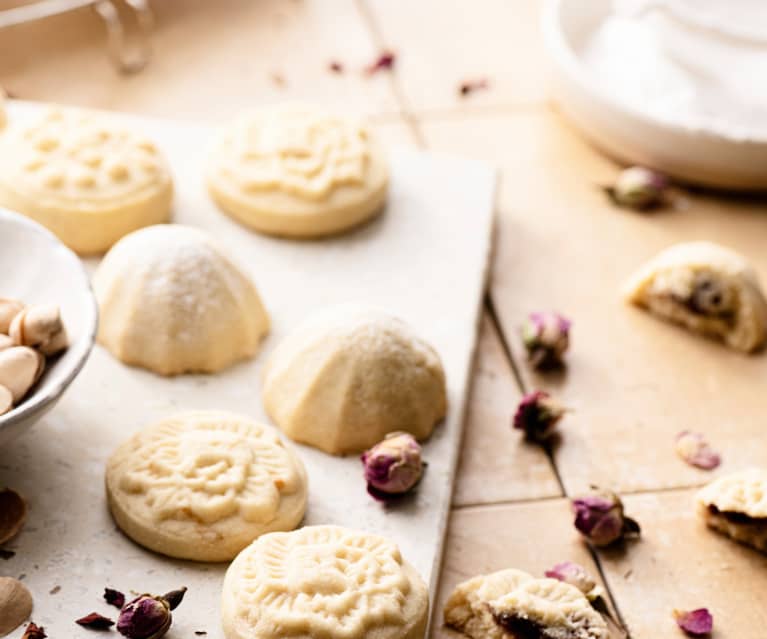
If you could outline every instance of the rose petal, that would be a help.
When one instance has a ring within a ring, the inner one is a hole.
[[[378,57],[378,58],[365,69],[366,75],[372,75],[380,71],[387,70],[391,70],[394,66],[396,59],[396,55],[390,51],[383,51]]]
[[[673,610],[673,615],[678,626],[687,633],[694,636],[700,636],[710,634],[713,628],[713,617],[707,608],[701,608],[690,611]]]
[[[114,621],[95,612],[93,612],[75,621],[77,624],[90,629],[97,630],[107,630],[116,623]]]
[[[104,595],[103,594],[106,603],[120,609],[124,606],[125,602],[125,597],[123,593],[119,591],[109,588],[105,588]]]
[[[43,627],[39,627],[34,622],[30,622],[27,627],[21,639],[46,639],[47,635],[45,632]]]
[[[687,431],[683,431],[676,436],[675,449],[679,457],[692,466],[707,470],[711,470],[717,468],[721,462],[721,456],[715,451],[710,446],[701,433]]]

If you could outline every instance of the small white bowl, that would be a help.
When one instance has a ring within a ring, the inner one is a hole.
[[[98,322],[98,310],[87,273],[78,257],[45,228],[23,216],[0,208],[0,272],[4,274],[0,288],[0,297],[16,298],[26,303],[50,303],[59,305],[71,341],[68,349],[52,360],[39,381],[28,395],[13,409],[0,417],[0,446],[30,426],[51,409],[85,364],[94,343]]]
[[[576,52],[588,37],[612,11],[612,0],[547,0],[543,10],[542,27],[546,49],[551,60],[553,96],[567,117],[597,146],[610,155],[628,163],[646,165],[662,171],[680,180],[712,187],[745,190],[761,190],[767,188],[767,139],[742,139],[711,131],[691,128],[662,122],[641,111],[616,99],[595,79]]]

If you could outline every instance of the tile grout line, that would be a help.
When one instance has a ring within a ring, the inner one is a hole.
[[[492,323],[496,331],[503,350],[511,367],[516,382],[519,389],[523,394],[527,392],[521,373],[513,355],[510,344],[502,328],[498,314],[489,291],[486,296],[486,306]],[[564,483],[558,468],[556,464],[552,450],[550,446],[542,446],[547,457],[560,489],[561,495],[566,498],[568,494]]]

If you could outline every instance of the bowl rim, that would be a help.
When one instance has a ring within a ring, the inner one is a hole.
[[[87,361],[95,343],[99,318],[98,306],[89,277],[84,264],[76,254],[62,243],[54,234],[42,225],[19,213],[0,206],[0,221],[9,221],[43,237],[57,249],[60,253],[77,266],[76,271],[80,273],[89,302],[86,310],[84,346],[80,355],[70,366],[61,379],[45,394],[34,395],[0,417],[0,431],[42,412],[52,404],[56,402],[82,369]]]
[[[730,135],[725,132],[679,123],[666,122],[647,113],[633,105],[616,98],[591,75],[571,45],[570,39],[565,33],[560,20],[562,5],[575,0],[545,0],[540,15],[540,26],[543,37],[544,46],[550,57],[579,89],[597,99],[611,109],[633,118],[647,126],[661,129],[670,135],[681,135],[699,138],[705,138],[712,142],[732,145],[757,147],[762,148],[767,146],[767,137]]]

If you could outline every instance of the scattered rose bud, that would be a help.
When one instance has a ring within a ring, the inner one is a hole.
[[[572,500],[572,506],[576,516],[574,523],[577,530],[593,545],[599,547],[607,546],[621,539],[627,535],[638,535],[641,531],[638,523],[625,515],[621,499],[614,492],[594,488],[594,493]]]
[[[701,636],[711,634],[713,627],[713,617],[706,607],[690,611],[673,610],[673,615],[678,626],[688,634],[694,636]]]
[[[665,191],[668,186],[668,179],[663,174],[644,167],[635,166],[623,170],[613,186],[604,189],[610,198],[616,205],[641,210],[646,210],[658,206],[662,203]]]
[[[543,391],[534,391],[525,395],[519,403],[513,418],[513,428],[523,430],[528,439],[541,443],[545,442],[554,434],[557,425],[567,410]]]
[[[104,594],[104,598],[107,604],[111,605],[121,610],[125,604],[125,596],[122,592],[109,588],[105,588]]]
[[[461,83],[458,90],[459,96],[466,97],[475,92],[481,90],[485,90],[489,88],[489,81],[485,78],[479,78],[481,79],[468,80]]]
[[[44,630],[44,628],[38,626],[32,622],[30,622],[27,627],[23,636],[22,635],[22,639],[47,639],[47,635]]]
[[[563,357],[569,346],[569,333],[571,326],[571,322],[560,314],[553,312],[534,312],[529,315],[527,320],[523,325],[521,331],[523,343],[528,353],[528,358],[534,368],[539,369],[546,369],[560,367],[563,363]]]
[[[370,76],[375,74],[381,71],[393,69],[396,59],[396,55],[390,51],[383,51],[374,62],[365,68],[365,73]]]
[[[422,449],[413,436],[407,433],[396,432],[389,435],[381,442],[360,456],[364,466],[364,473],[368,486],[368,492],[377,499],[383,499],[404,494],[413,488],[421,478],[424,466],[421,455]]]
[[[166,634],[172,623],[172,616],[171,611],[177,607],[183,599],[186,588],[172,591],[162,596],[156,596],[145,594],[134,599],[125,605],[120,614],[117,625],[118,632],[129,639],[158,639]]]
[[[344,68],[343,64],[338,61],[332,60],[328,65],[328,69],[332,72],[337,74],[341,74],[344,72]]]
[[[3,544],[10,540],[18,534],[22,527],[26,519],[27,513],[27,506],[25,500],[16,492],[10,489],[0,489],[0,544]]]
[[[594,578],[580,565],[570,561],[566,561],[558,564],[545,572],[545,576],[549,578],[556,579],[574,586],[580,590],[591,601],[603,595],[603,589],[599,586]]]
[[[712,449],[702,434],[689,431],[683,431],[677,435],[676,439],[675,448],[679,457],[689,464],[696,467],[707,470],[711,470],[717,468],[721,462],[721,456]]]
[[[106,630],[113,626],[115,622],[108,618],[95,612],[93,612],[75,621],[75,623],[89,629],[98,630]]]

